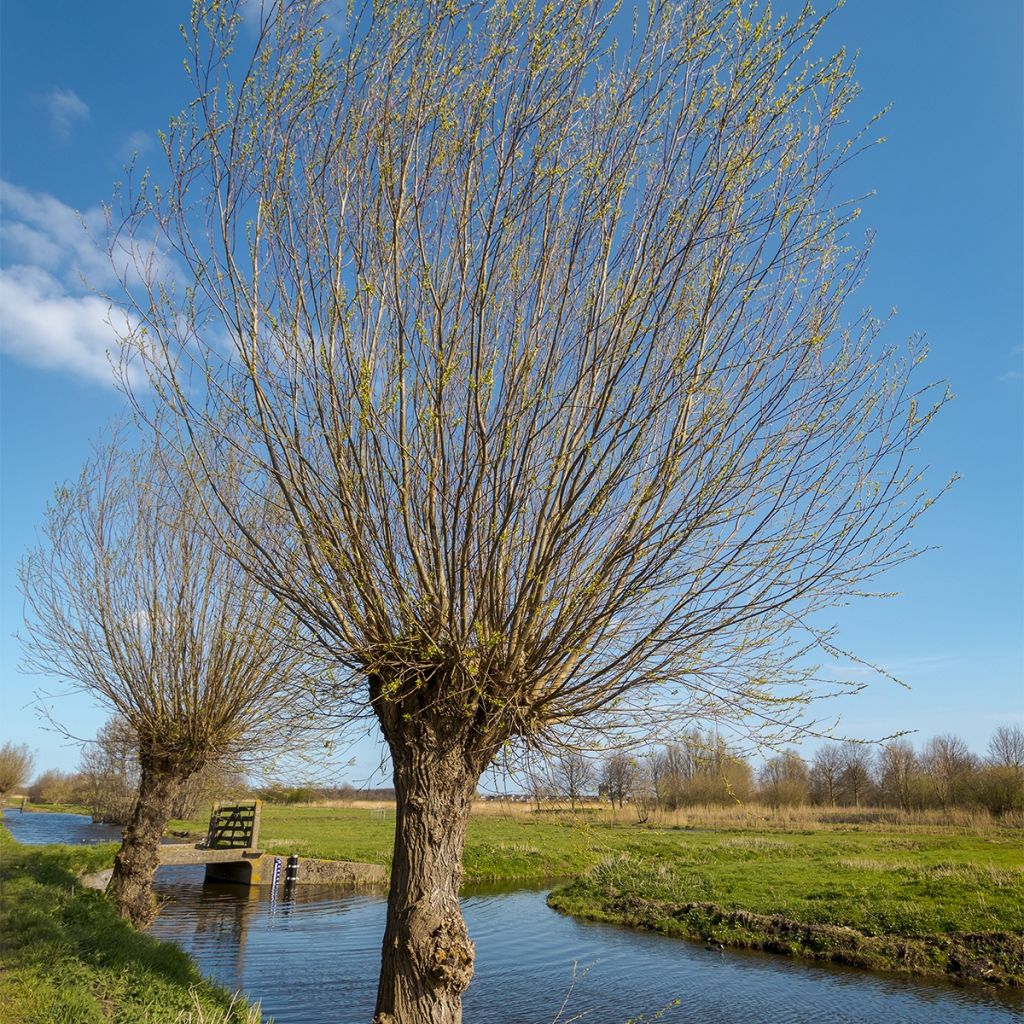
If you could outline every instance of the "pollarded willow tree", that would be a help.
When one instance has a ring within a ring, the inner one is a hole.
[[[197,774],[229,757],[265,755],[294,736],[315,665],[302,644],[295,617],[227,555],[209,518],[218,508],[198,485],[201,475],[158,447],[130,449],[115,438],[86,463],[77,481],[59,488],[47,509],[41,544],[25,555],[18,569],[27,611],[23,647],[27,667],[61,679],[93,696],[122,722],[134,742],[139,771],[137,789],[110,885],[121,916],[142,927],[157,913],[152,887],[163,832],[184,789]],[[245,502],[236,477],[224,466],[217,485],[223,495],[231,492],[239,509]]]
[[[220,457],[242,459],[284,512],[280,533],[257,539],[238,515],[234,553],[251,575],[282,597],[350,674],[351,705],[377,717],[391,751],[398,810],[377,1022],[457,1021],[474,956],[457,904],[466,817],[479,775],[502,749],[568,731],[646,728],[659,719],[717,719],[785,730],[816,690],[805,652],[833,643],[819,613],[864,590],[868,579],[912,554],[905,534],[926,502],[907,456],[940,400],[910,385],[912,363],[878,344],[878,325],[865,315],[842,320],[864,260],[847,238],[856,209],[832,193],[836,174],[863,142],[843,121],[856,89],[847,57],[813,58],[820,22],[807,10],[790,21],[720,0],[652,4],[629,19],[600,0],[550,5],[379,0],[336,14],[313,0],[273,3],[250,53],[236,5],[212,0],[195,6],[189,62],[196,98],[167,131],[161,186],[133,194],[115,244],[155,234],[185,290],[142,266],[149,286],[128,296],[141,327],[131,339],[185,436],[230,421]]]
[[[0,748],[0,815],[2,815],[3,804],[7,797],[19,788],[27,784],[32,770],[34,759],[27,744],[15,744],[8,740]]]

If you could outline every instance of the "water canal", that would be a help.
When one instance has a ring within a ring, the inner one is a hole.
[[[477,947],[476,976],[465,998],[465,1021],[499,1024],[562,1024],[581,1019],[589,1024],[618,1024],[642,1016],[647,1019],[677,998],[681,1004],[659,1019],[666,1022],[789,1024],[812,1021],[893,1024],[1020,1021],[1024,995],[808,964],[766,954],[705,951],[700,945],[612,926],[574,921],[547,908],[544,889],[474,887],[464,894],[464,914]],[[272,900],[267,889],[204,885],[202,868],[164,867],[157,873],[159,896],[167,901],[150,932],[185,948],[214,979],[257,1000],[278,1024],[366,1024],[372,1015],[385,906],[382,896],[299,887],[293,899]],[[21,842],[106,841],[118,832],[78,816],[8,813],[4,822]]]

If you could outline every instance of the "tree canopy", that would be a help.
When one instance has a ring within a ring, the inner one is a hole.
[[[280,528],[257,538],[227,493],[236,560],[289,606],[350,676],[348,707],[377,717],[393,756],[399,816],[378,1020],[453,1019],[473,961],[456,904],[464,818],[477,776],[501,748],[573,731],[650,728],[656,720],[740,720],[769,732],[785,731],[818,691],[807,653],[834,646],[820,613],[862,594],[876,575],[915,553],[906,533],[928,502],[910,453],[944,394],[912,383],[918,355],[881,345],[878,321],[847,306],[864,270],[864,246],[851,236],[858,206],[836,190],[837,173],[869,138],[846,124],[857,87],[848,55],[816,56],[820,20],[807,9],[790,20],[736,1],[702,0],[651,5],[629,17],[600,0],[563,4],[378,1],[334,12],[314,0],[284,0],[268,7],[253,51],[241,55],[238,5],[214,0],[194,6],[188,64],[196,96],[165,134],[167,167],[129,196],[115,246],[155,235],[161,260],[138,259],[131,343],[181,434],[215,438],[203,473],[215,481],[218,461],[241,463]]]

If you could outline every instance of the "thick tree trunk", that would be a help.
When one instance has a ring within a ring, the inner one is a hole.
[[[429,739],[414,723],[403,737],[390,736],[397,807],[395,839],[381,971],[374,1024],[459,1024],[462,1018],[461,998],[473,975],[474,952],[459,906],[463,848],[469,811],[483,765],[465,753],[458,742],[438,752],[437,734],[428,729]]]
[[[122,845],[116,856],[109,888],[115,899],[119,915],[139,928],[146,927],[156,917],[157,907],[152,888],[153,877],[159,864],[159,850],[164,829],[170,819],[173,804],[182,781],[168,760],[143,756],[139,792],[130,821],[124,833]]]

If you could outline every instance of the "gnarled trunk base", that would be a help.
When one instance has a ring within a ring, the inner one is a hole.
[[[440,752],[422,743],[423,735],[413,725],[403,743],[389,736],[393,759],[396,800],[396,830],[381,971],[374,1024],[459,1024],[462,1018],[461,998],[472,977],[475,953],[460,910],[459,891],[463,873],[462,858],[467,820],[481,769],[457,745]]]
[[[113,873],[108,888],[114,897],[119,915],[140,929],[149,925],[156,916],[157,906],[152,887],[154,874],[159,864],[159,850],[164,829],[170,819],[174,801],[182,781],[168,763],[157,759],[143,758],[139,793],[129,824],[124,833],[121,847],[115,858]]]

